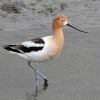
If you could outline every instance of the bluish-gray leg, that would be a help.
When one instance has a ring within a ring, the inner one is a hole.
[[[31,61],[28,61],[28,63],[29,67],[33,69],[35,71],[36,79],[37,82],[35,83],[38,84],[38,75],[40,75],[44,80],[44,88],[45,90],[48,86],[48,81],[46,77],[39,71],[38,70],[38,64],[35,64],[35,68],[31,65]]]
[[[38,78],[38,67],[36,63],[35,65],[35,73],[36,85],[36,95],[38,95],[38,85],[39,87]]]

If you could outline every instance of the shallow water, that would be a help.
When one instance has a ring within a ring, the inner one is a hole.
[[[2,49],[1,46],[8,43],[12,43],[12,41],[14,41],[13,43],[21,41],[21,39],[22,38],[23,41],[26,36],[27,32],[25,31],[16,32],[1,32],[0,35],[0,49],[1,49],[0,54],[0,99],[3,100],[32,100],[36,99],[40,100],[53,100],[51,99],[58,100],[62,100],[60,99],[67,100],[65,99],[72,100],[99,100],[100,98],[100,66],[100,55],[99,57],[100,51],[100,33],[99,35],[100,28],[94,27],[96,28],[91,28],[85,29],[90,32],[87,34],[81,33],[74,30],[68,30],[64,29],[65,37],[65,46],[61,56],[57,57],[55,60],[41,64],[40,65],[39,69],[40,68],[41,72],[45,74],[48,78],[49,82],[49,85],[47,90],[43,90],[42,87],[43,82],[41,79],[40,82],[39,93],[38,98],[34,97],[35,89],[35,82],[34,73],[29,67],[28,69],[27,61],[17,56],[12,55],[7,53],[7,52]],[[29,33],[32,33],[34,31],[30,30]],[[24,35],[21,37],[20,36]]]

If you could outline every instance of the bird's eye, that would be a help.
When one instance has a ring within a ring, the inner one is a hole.
[[[63,18],[62,20],[61,18],[61,22],[64,22]]]

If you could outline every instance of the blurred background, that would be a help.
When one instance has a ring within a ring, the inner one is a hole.
[[[98,0],[74,0],[76,1],[70,0],[49,0],[51,1],[45,0],[0,0],[0,30],[5,30],[10,31],[15,30],[28,29],[33,27],[34,23],[36,24],[37,23],[41,24],[40,19],[41,17],[41,21],[43,18],[44,22],[43,25],[46,25],[48,23],[47,20],[50,21],[54,17],[51,17],[61,13],[67,15],[71,23],[76,24],[76,23],[79,24],[75,26],[86,27],[90,27],[99,26],[100,24],[99,22],[100,18],[100,1]],[[45,16],[45,21],[44,19]]]

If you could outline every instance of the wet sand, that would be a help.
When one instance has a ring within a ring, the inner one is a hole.
[[[69,19],[71,23],[84,30],[90,32],[87,34],[81,33],[68,27],[65,27],[64,30],[65,40],[65,44],[64,49],[61,55],[52,61],[40,64],[40,71],[46,75],[48,79],[49,83],[48,89],[46,90],[41,90],[42,86],[41,84],[43,83],[40,79],[40,88],[39,95],[37,99],[40,100],[100,100],[100,31],[99,6],[94,6],[96,10],[97,8],[97,12],[91,8],[92,4],[91,3],[99,5],[99,0],[88,0],[88,3],[90,3],[89,8],[90,6],[88,13],[84,11],[83,11],[81,3],[77,3],[80,1],[80,2],[83,0],[77,0],[76,4],[75,2],[76,7],[75,6],[71,6],[71,11],[65,12],[68,9],[64,10],[64,14],[71,16]],[[4,27],[5,31],[0,31],[0,100],[35,100],[34,95],[33,96],[35,89],[35,81],[34,72],[29,68],[28,67],[27,62],[26,60],[14,55],[9,54],[4,50],[2,48],[3,45],[11,43],[18,43],[25,40],[25,39],[29,39],[31,37],[42,36],[49,35],[50,32],[51,34],[51,28],[50,24],[53,17],[48,15],[47,16],[43,15],[39,16],[37,13],[37,19],[32,21],[34,26],[33,27],[21,29],[17,27],[18,29],[12,31],[11,28],[5,28]],[[78,11],[78,9],[75,13],[75,8],[79,9],[78,8],[79,7],[84,13],[83,18],[82,16],[82,12]],[[41,21],[37,20],[41,17]]]

